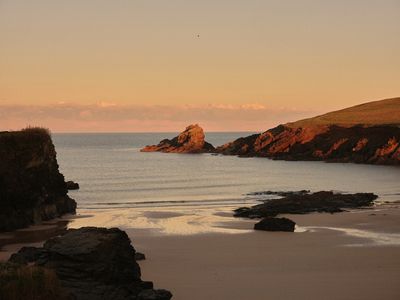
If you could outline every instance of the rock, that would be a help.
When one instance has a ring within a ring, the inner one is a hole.
[[[167,300],[172,298],[172,296],[171,292],[162,289],[158,290],[147,289],[139,293],[137,300]]]
[[[135,255],[135,260],[137,261],[144,260],[146,259],[145,254],[138,252],[136,252]]]
[[[256,230],[273,231],[279,231],[294,232],[295,227],[296,223],[289,219],[285,218],[279,218],[268,217],[264,218],[259,222],[254,225],[254,229]]]
[[[181,133],[176,137],[171,140],[167,139],[162,140],[158,145],[153,145],[144,147],[140,152],[155,152],[178,153],[200,153],[211,152],[215,149],[213,146],[205,141],[205,136],[202,128],[197,124],[189,126]]]
[[[346,194],[334,193],[330,191],[321,191],[314,193],[288,193],[284,198],[267,200],[263,203],[250,207],[243,207],[235,210],[234,216],[239,217],[253,218],[274,217],[280,214],[303,214],[313,212],[326,212],[331,213],[340,212],[346,209],[357,208],[371,206],[378,195],[371,193],[364,193]]]
[[[40,128],[28,128],[20,131],[8,132],[0,132],[0,231],[8,231],[25,227],[58,217],[67,213],[75,213],[76,206],[76,202],[67,195],[67,189],[64,177],[60,172],[56,157],[56,152],[50,135],[47,130]]]
[[[153,283],[141,280],[141,270],[135,259],[136,252],[132,245],[126,233],[116,228],[111,229],[91,227],[86,227],[78,229],[69,229],[64,235],[48,240],[42,248],[36,248],[36,254],[33,247],[22,249],[9,259],[14,262],[33,263],[39,266],[51,269],[55,271],[61,284],[65,291],[72,295],[78,300],[99,300],[148,299],[167,300],[172,297],[170,292],[162,290],[153,290]]]
[[[316,117],[291,123],[283,124],[259,134],[255,134],[232,141],[216,148],[215,152],[226,155],[237,155],[241,157],[255,156],[286,160],[319,160],[331,162],[349,162],[373,164],[381,164],[400,165],[400,98],[394,98],[380,101],[372,102]]]
[[[68,190],[78,190],[80,188],[79,184],[72,181],[67,181],[66,184]]]

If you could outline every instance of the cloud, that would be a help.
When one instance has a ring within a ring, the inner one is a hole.
[[[46,127],[55,132],[106,132],[115,131],[124,132],[179,131],[187,125],[193,123],[199,123],[208,131],[262,131],[280,124],[315,115],[318,112],[287,108],[272,109],[262,104],[253,103],[236,105],[232,104],[182,105],[118,105],[114,103],[103,102],[87,105],[74,104],[63,102],[52,105],[39,105],[35,106],[21,105],[0,105],[0,130],[15,130],[29,125]]]

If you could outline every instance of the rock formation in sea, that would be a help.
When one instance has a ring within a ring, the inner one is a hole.
[[[110,299],[117,300],[169,300],[173,296],[168,290],[153,290],[153,283],[148,281],[142,281],[140,267],[136,261],[135,256],[136,252],[125,232],[115,228],[110,229],[91,227],[85,227],[78,229],[69,229],[64,235],[50,239],[40,248],[31,247],[23,248],[17,253],[11,256],[10,261],[21,264],[30,264],[54,270],[63,290],[69,294],[73,300],[106,300]]]
[[[20,131],[8,132],[0,132],[0,231],[7,231],[21,228],[60,216],[67,213],[75,213],[76,206],[76,202],[67,195],[67,187],[63,175],[59,172],[59,168],[56,157],[56,152],[50,135],[47,130],[40,128],[28,128]]]
[[[254,134],[217,147],[216,152],[225,155],[256,156],[287,160],[322,160],[332,162],[349,162],[375,164],[385,164],[400,165],[400,98],[393,98],[364,104],[312,118],[277,126],[260,134]]]
[[[287,192],[285,191],[281,192],[267,191],[248,194],[261,196],[264,195],[275,195],[279,198],[262,200],[263,203],[249,207],[241,207],[234,210],[234,216],[255,219],[263,219],[254,225],[254,230],[275,231],[283,231],[294,232],[296,223],[288,218],[276,218],[281,214],[305,214],[315,212],[335,213],[342,212],[346,209],[352,209],[373,206],[373,201],[379,197],[372,193],[359,193],[349,194],[335,193],[331,191],[323,191],[311,193],[306,190]]]
[[[378,196],[372,193],[359,193],[349,194],[335,193],[331,191],[321,191],[313,193],[306,192],[305,191],[281,194],[276,194],[283,197],[281,198],[266,200],[262,203],[251,207],[242,207],[235,210],[234,216],[239,217],[254,218],[275,217],[280,214],[304,214],[314,212],[324,212],[331,213],[342,212],[346,209],[351,209],[372,206],[373,202]],[[266,195],[270,195],[273,193],[265,192]]]
[[[205,135],[203,129],[197,124],[193,124],[195,125],[190,125],[181,133],[176,137],[170,140],[166,139],[162,140],[158,145],[149,145],[140,150],[143,152],[155,152],[178,153],[201,153],[210,152],[214,151],[214,147],[209,143],[205,141]]]

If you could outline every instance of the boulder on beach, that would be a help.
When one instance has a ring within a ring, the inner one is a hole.
[[[256,230],[273,231],[277,231],[294,232],[296,223],[291,220],[287,218],[282,218],[266,217],[259,222],[254,225],[254,229]]]
[[[197,124],[193,124],[195,125],[190,125],[181,133],[176,137],[170,140],[166,139],[162,140],[159,144],[155,145],[150,145],[143,148],[140,152],[154,152],[177,153],[200,153],[211,152],[215,149],[211,144],[205,141],[205,135],[203,129]]]
[[[108,228],[84,227],[79,229],[68,229],[64,235],[48,240],[42,248],[23,248],[17,253],[11,256],[10,261],[25,264],[29,263],[55,271],[63,289],[78,300],[102,300],[111,299],[115,300],[134,299],[140,299],[169,300],[173,295],[167,290],[153,290],[153,282],[142,281],[140,268],[135,258],[136,252],[125,232],[117,228]]]

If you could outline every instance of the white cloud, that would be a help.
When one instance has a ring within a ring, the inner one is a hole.
[[[126,106],[105,102],[101,102],[90,105],[80,105],[65,102],[53,105],[41,106],[0,105],[0,130],[18,129],[27,125],[39,125],[47,127],[54,131],[178,131],[187,125],[193,123],[200,123],[207,131],[263,131],[279,124],[315,115],[317,112],[283,108],[279,109],[270,109],[261,104],[245,104],[235,105],[219,104],[197,105],[144,105]]]

